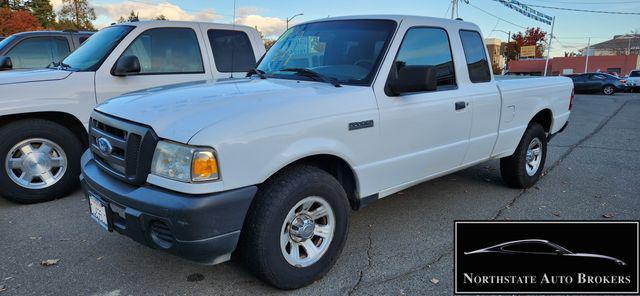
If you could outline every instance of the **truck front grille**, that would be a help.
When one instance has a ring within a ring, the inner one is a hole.
[[[89,128],[89,138],[90,148],[95,159],[98,164],[103,170],[112,175],[129,183],[136,184],[143,184],[146,180],[150,167],[153,155],[158,138],[151,128],[119,119],[94,111],[91,118]]]

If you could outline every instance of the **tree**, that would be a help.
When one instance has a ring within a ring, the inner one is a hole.
[[[536,47],[536,58],[540,58],[544,56],[544,51],[546,47],[545,42],[547,33],[543,31],[539,28],[527,28],[524,33],[522,31],[512,35],[512,40],[515,41],[517,52],[519,53],[522,46],[535,45]]]
[[[89,5],[88,0],[62,0],[63,6],[59,13],[59,22],[62,27],[66,27],[71,29],[82,30],[94,30],[93,24],[91,22],[96,19],[95,9]]]
[[[35,17],[36,17],[43,27],[47,28],[51,28],[55,26],[56,17],[51,4],[49,0],[32,0],[29,2],[27,2],[26,6]]]
[[[31,14],[27,11],[23,10],[19,10],[13,11],[6,7],[2,7],[4,8],[0,8],[0,36],[8,36],[15,33],[26,31],[40,30],[43,29],[36,18]]]
[[[0,0],[0,8],[8,8],[12,10],[19,10],[24,9],[24,1],[22,0]]]
[[[162,14],[157,16],[153,19],[156,20],[169,20]]]

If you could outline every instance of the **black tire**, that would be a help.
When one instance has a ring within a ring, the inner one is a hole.
[[[605,85],[602,90],[603,94],[608,95],[614,95],[616,91],[614,86],[612,85]]]
[[[330,270],[335,263],[343,248],[347,237],[349,220],[349,206],[346,193],[341,185],[334,177],[322,170],[315,167],[300,165],[284,170],[268,180],[260,189],[246,217],[241,236],[238,255],[248,269],[260,279],[280,289],[296,289],[310,284],[319,279]],[[333,237],[327,249],[318,261],[306,267],[296,267],[287,262],[281,250],[280,243],[280,233],[287,214],[298,202],[309,196],[318,196],[323,198],[331,207],[335,215],[336,226]]]
[[[547,137],[544,129],[539,123],[530,123],[524,134],[513,155],[500,159],[500,169],[503,180],[511,187],[524,189],[529,188],[535,184],[539,179],[543,171],[546,159],[547,147]],[[540,157],[541,157],[539,166],[533,175],[527,174],[527,149],[534,139],[535,138],[539,139],[542,149]]]
[[[80,140],[73,132],[61,125],[51,121],[39,119],[29,119],[12,122],[0,128],[0,169],[0,196],[17,203],[29,204],[43,202],[52,200],[66,196],[79,186],[80,163],[80,159],[84,146]],[[54,184],[42,189],[32,189],[24,187],[16,183],[9,177],[6,165],[7,158],[10,151],[15,145],[25,140],[35,138],[46,139],[58,145],[63,150],[67,157],[67,165],[66,170],[60,179]]]

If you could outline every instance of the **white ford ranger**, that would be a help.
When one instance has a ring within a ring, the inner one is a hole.
[[[82,157],[82,184],[89,201],[92,218],[107,230],[121,233],[141,243],[200,263],[214,264],[228,260],[234,251],[258,277],[279,288],[290,289],[307,285],[323,276],[335,263],[345,243],[350,211],[416,184],[493,159],[501,158],[501,173],[508,186],[527,189],[539,179],[544,166],[548,140],[568,123],[572,100],[573,81],[564,77],[521,79],[495,81],[478,26],[467,22],[415,16],[361,16],[323,19],[291,27],[265,55],[249,78],[132,94],[113,99],[96,107],[90,123],[90,149]]]
[[[228,78],[234,75],[244,77],[247,71],[255,67],[256,60],[265,53],[264,45],[256,29],[244,26],[235,26],[226,24],[158,21],[146,21],[114,25],[101,30],[89,39],[54,68],[27,71],[19,70],[0,72],[0,195],[17,202],[28,203],[44,201],[64,196],[77,187],[82,152],[88,147],[86,129],[93,106],[109,98],[133,91],[166,85]],[[7,65],[7,57],[0,57],[2,65]]]

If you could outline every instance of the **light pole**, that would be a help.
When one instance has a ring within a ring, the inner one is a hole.
[[[286,19],[286,30],[288,30],[289,26],[289,22],[295,18],[295,17],[299,16],[304,15],[303,13],[299,13],[297,14],[292,16]]]
[[[494,30],[492,31],[500,32],[504,33],[508,35],[507,47],[506,47],[504,52],[505,56],[506,63],[505,67],[507,72],[509,68],[508,62],[509,64],[509,58],[507,54],[508,47],[510,42],[511,34],[510,30],[509,32],[508,32],[501,30]]]

